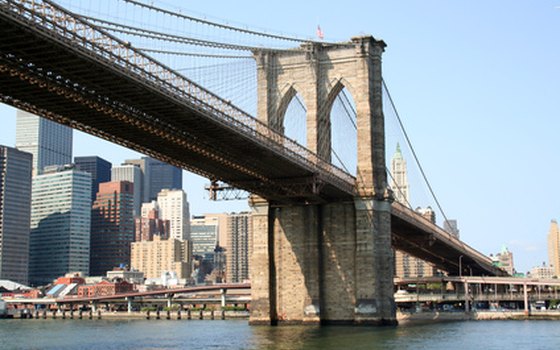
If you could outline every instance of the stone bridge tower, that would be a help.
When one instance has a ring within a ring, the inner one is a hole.
[[[393,291],[393,251],[391,247],[391,199],[388,194],[385,155],[384,118],[382,108],[382,88],[381,57],[386,44],[370,36],[353,38],[351,42],[339,44],[308,43],[295,50],[278,52],[264,50],[255,52],[258,72],[258,119],[283,132],[284,115],[291,100],[299,92],[307,106],[307,147],[329,161],[331,149],[330,110],[337,95],[345,88],[352,94],[356,105],[357,117],[357,171],[355,199],[346,202],[299,204],[285,204],[269,202],[255,197],[251,200],[253,227],[253,244],[251,265],[252,301],[250,322],[254,324],[307,323],[396,324]]]

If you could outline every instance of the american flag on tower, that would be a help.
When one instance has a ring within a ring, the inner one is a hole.
[[[318,38],[322,40],[324,39],[324,35],[323,31],[322,31],[320,26],[318,24],[316,34]]]

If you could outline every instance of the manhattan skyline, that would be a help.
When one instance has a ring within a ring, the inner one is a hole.
[[[370,33],[388,44],[383,61],[384,75],[415,148],[448,218],[457,219],[463,240],[485,254],[496,253],[504,243],[514,253],[517,271],[525,272],[544,261],[548,262],[546,240],[550,220],[560,217],[558,202],[560,191],[555,174],[558,170],[558,157],[553,142],[560,127],[557,94],[560,86],[560,18],[559,1],[532,3],[492,2],[474,1],[467,4],[417,1],[404,5],[373,2],[365,4],[355,1],[327,4],[320,2],[297,3],[289,1],[278,3],[243,2],[239,4],[221,1],[217,3],[190,5],[193,13],[247,25],[251,27],[293,32],[303,36],[312,36],[319,23],[328,41],[344,41],[355,35]],[[184,188],[187,192],[192,214],[247,210],[247,201],[211,203],[202,186],[210,181],[184,172]],[[98,155],[117,165],[140,154],[75,132],[74,156]],[[15,110],[1,104],[2,127],[0,131],[0,144],[13,147],[15,143]],[[387,148],[391,153],[395,146],[387,143]],[[405,153],[405,158],[411,163],[411,157]]]

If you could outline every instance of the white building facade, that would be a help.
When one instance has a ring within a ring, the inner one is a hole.
[[[170,221],[170,238],[181,240],[190,240],[190,223],[189,219],[190,217],[189,205],[186,194],[183,190],[174,190],[164,189],[158,193],[157,200],[157,204],[159,208],[159,214],[161,219]]]

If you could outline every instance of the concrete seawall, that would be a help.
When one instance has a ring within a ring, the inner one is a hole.
[[[522,311],[475,311],[473,312],[429,312],[407,313],[397,312],[397,319],[400,325],[404,325],[412,323],[448,322],[453,321],[466,321],[489,320],[560,320],[560,311],[537,311],[527,315]]]
[[[222,311],[218,310],[214,311],[199,311],[201,310],[191,311],[185,310],[179,313],[176,311],[168,311],[132,312],[110,312],[106,311],[88,312],[53,311],[48,311],[44,310],[35,312],[27,312],[23,311],[10,313],[11,318],[32,319],[74,319],[78,320],[85,319],[125,319],[174,320],[220,320],[243,319],[249,319],[249,311]]]

